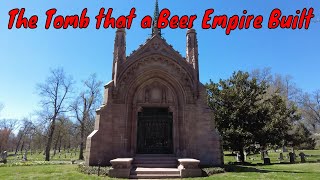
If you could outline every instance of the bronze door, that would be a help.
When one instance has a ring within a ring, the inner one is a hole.
[[[142,154],[173,154],[173,130],[172,123],[173,119],[172,112],[168,112],[168,108],[143,108],[143,112],[138,112],[138,119],[137,148],[137,153]]]

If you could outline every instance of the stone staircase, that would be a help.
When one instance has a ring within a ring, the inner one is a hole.
[[[180,172],[178,168],[178,163],[177,159],[174,155],[152,154],[140,154],[133,158],[132,168],[130,174],[130,179],[147,179],[166,178],[180,178]]]

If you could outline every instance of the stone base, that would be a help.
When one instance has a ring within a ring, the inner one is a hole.
[[[129,178],[130,176],[131,167],[130,169],[113,169],[113,168],[109,170],[109,176],[115,178]]]
[[[178,159],[179,164],[178,169],[180,170],[180,174],[181,178],[194,177],[201,177],[202,175],[202,171],[199,167],[200,161],[195,159]]]
[[[119,178],[129,178],[130,176],[131,169],[131,165],[133,160],[133,158],[119,158],[117,159],[111,160],[110,162],[112,165],[112,169],[110,169],[109,174],[110,177]]]

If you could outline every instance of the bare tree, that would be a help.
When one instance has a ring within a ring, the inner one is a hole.
[[[31,131],[35,129],[35,127],[31,120],[25,118],[25,119],[22,120],[22,126],[21,126],[19,131],[17,135],[16,146],[15,150],[15,154],[17,154],[17,153],[22,141],[24,141],[23,139],[28,135],[30,135]],[[21,151],[23,149],[22,145],[21,147]]]
[[[67,76],[62,68],[52,69],[50,75],[45,82],[37,85],[38,92],[42,99],[40,103],[43,109],[42,113],[44,120],[49,123],[47,137],[47,141],[45,151],[45,160],[48,161],[50,160],[50,151],[53,138],[53,134],[55,130],[56,122],[57,118],[64,113],[68,111],[67,100],[71,92],[71,88],[73,83],[72,78]]]
[[[269,67],[261,69],[254,69],[250,74],[251,77],[257,79],[257,80],[259,84],[263,82],[267,83],[271,83],[273,80],[273,75],[271,73],[271,68]]]
[[[258,81],[258,83],[264,82],[268,84],[269,86],[268,90],[267,90],[269,95],[276,93],[280,94],[286,101],[288,105],[293,105],[291,104],[296,103],[298,95],[301,93],[301,89],[298,88],[294,82],[292,77],[289,75],[285,75],[285,76],[278,74],[272,74],[271,72],[271,68],[266,68],[262,69],[256,69],[251,72],[250,76]]]
[[[311,130],[314,132],[316,132],[318,126],[320,126],[320,90],[318,90],[311,94],[309,93],[305,93],[300,96],[299,103],[301,107],[301,110],[304,116],[304,119],[309,126],[311,126]]]
[[[17,120],[11,119],[2,119],[4,120],[0,120],[0,152],[4,151],[5,150],[9,149],[9,145],[12,144],[8,142],[10,142],[10,138],[17,126]]]
[[[101,95],[100,90],[102,83],[103,82],[97,81],[96,76],[97,75],[93,74],[85,81],[84,80],[83,84],[85,88],[79,95],[74,102],[72,107],[77,120],[79,124],[80,132],[80,148],[79,159],[82,160],[84,159],[83,153],[84,149],[84,145],[86,137],[88,134],[93,128],[93,126],[90,120],[91,118],[90,117],[93,113],[97,107]]]

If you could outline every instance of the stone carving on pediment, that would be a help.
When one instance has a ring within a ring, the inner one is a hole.
[[[172,92],[167,86],[167,85],[161,83],[156,80],[147,85],[136,93],[136,98],[135,102],[140,103],[149,103],[154,104],[169,103],[173,103],[173,97]]]
[[[154,50],[159,50],[161,46],[161,44],[160,43],[156,41],[157,42],[152,43],[152,45],[151,45]]]
[[[137,62],[133,64],[126,70],[124,74],[120,76],[118,82],[120,81],[121,83],[121,92],[119,93],[113,93],[120,96],[117,98],[123,98],[123,95],[119,95],[126,92],[128,87],[134,80],[138,75],[144,72],[150,68],[150,70],[152,70],[154,66],[158,66],[162,68],[165,72],[169,72],[172,76],[172,77],[177,78],[178,81],[186,91],[191,93],[193,88],[192,74],[189,74],[184,68],[180,67],[180,65],[171,60],[158,56],[154,56],[154,57],[145,58],[137,61]],[[160,101],[166,101],[167,99],[167,94],[159,93],[163,96],[160,97]],[[148,101],[149,98],[145,96],[144,101]],[[158,91],[165,92],[167,92],[165,90],[161,89]],[[115,91],[119,91],[118,87]],[[145,92],[147,96],[149,92]],[[164,69],[164,65],[165,63],[165,67]]]

